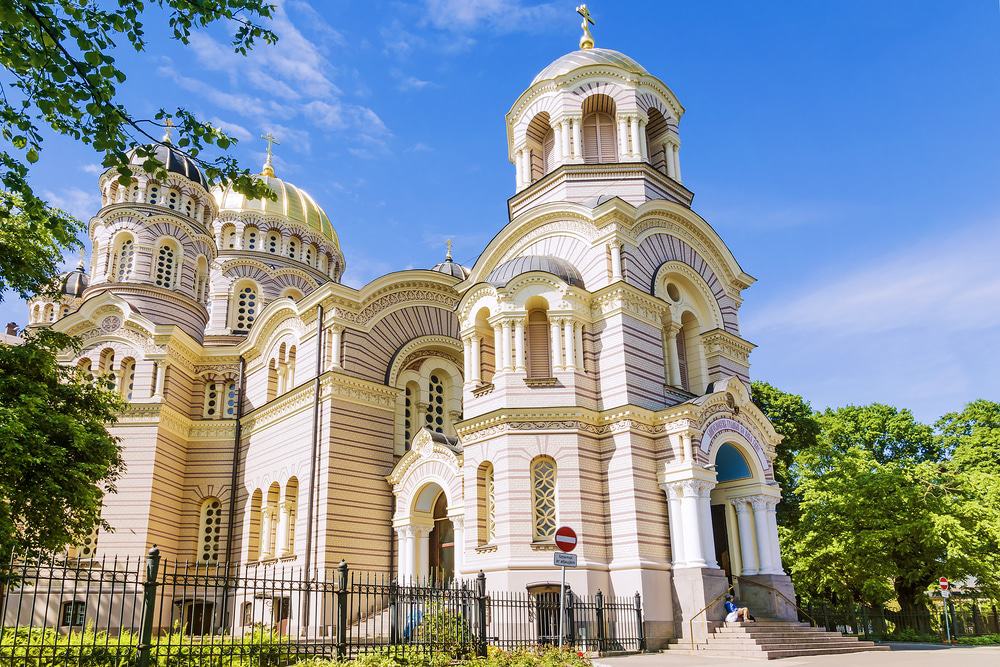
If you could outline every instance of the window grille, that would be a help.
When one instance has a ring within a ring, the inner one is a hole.
[[[556,464],[551,458],[544,457],[534,460],[531,468],[534,522],[534,536],[536,540],[547,540],[553,538],[556,528]]]

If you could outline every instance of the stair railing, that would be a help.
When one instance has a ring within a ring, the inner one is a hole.
[[[693,616],[689,621],[689,633],[691,645],[691,651],[695,650],[694,634],[693,629],[695,619],[705,612],[725,596],[733,592],[733,587],[730,585],[721,593],[714,598],[703,608]]]
[[[747,578],[739,575],[733,575],[736,580],[767,589],[777,594],[796,609],[804,616],[809,619],[811,623],[814,627],[818,627],[818,624],[813,617],[800,607],[786,595],[776,588]]]

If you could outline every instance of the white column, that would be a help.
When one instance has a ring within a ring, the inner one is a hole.
[[[431,529],[426,527],[415,527],[417,557],[415,569],[415,576],[420,579],[426,580],[430,577],[429,560],[429,534]]]
[[[477,331],[473,336],[472,340],[471,355],[471,380],[473,384],[477,385],[481,383],[481,340]]]
[[[562,144],[561,150],[562,164],[568,163],[571,159],[571,130],[569,120],[562,120],[560,123],[561,133],[560,133]]]
[[[156,398],[162,397],[164,390],[165,375],[167,363],[162,361],[157,364],[155,381],[155,387],[152,396]]]
[[[681,481],[682,495],[680,502],[683,529],[682,529],[684,544],[683,551],[685,559],[685,567],[703,567],[707,565],[704,553],[704,541],[702,535],[704,528],[701,522],[699,505],[702,482],[695,480]]]
[[[567,318],[563,321],[564,339],[565,339],[564,346],[565,353],[564,360],[564,365],[567,370],[576,370],[575,338],[574,329],[574,322],[572,318]]]
[[[783,564],[781,559],[780,546],[777,527],[776,512],[776,505],[781,501],[777,498],[769,498],[767,504],[767,511],[770,547],[772,552],[773,574],[784,574]]]
[[[397,546],[396,560],[397,572],[397,579],[401,582],[409,576],[406,570],[408,541],[406,534],[409,528],[400,526],[396,528]]]
[[[530,148],[524,148],[522,151],[522,166],[523,184],[526,186],[531,184],[532,180],[531,153]]]
[[[522,150],[518,149],[514,154],[515,177],[516,183],[516,189],[519,190],[523,187],[524,181],[522,166]]]
[[[143,176],[137,179],[138,185],[135,195],[135,202],[144,202],[146,199],[146,194],[148,183],[148,178]]]
[[[673,147],[673,143],[667,142],[663,144],[665,166],[668,177],[672,179],[676,179],[676,174]]]
[[[679,154],[679,146],[674,144],[673,149],[673,156],[675,179],[679,182],[683,181],[682,180],[680,163]]]
[[[471,336],[466,336],[462,338],[463,346],[463,376],[465,380],[464,384],[468,384],[472,382],[472,341]]]
[[[649,161],[649,155],[646,134],[646,126],[647,120],[640,118],[639,121],[639,142],[640,156],[643,161]]]
[[[584,351],[583,340],[583,322],[579,322],[574,326],[576,343],[575,347],[576,353],[576,365],[578,370],[582,372],[585,371]]]
[[[611,272],[611,277],[612,281],[617,281],[622,279],[621,248],[621,244],[616,241],[610,244]]]
[[[283,556],[289,552],[289,524],[290,516],[288,503],[284,502],[279,504],[279,515],[277,525],[277,544],[276,555]]]
[[[503,321],[501,326],[502,332],[502,345],[503,365],[504,371],[509,371],[513,370],[513,365],[511,345],[511,322],[508,320]]]
[[[557,370],[561,368],[561,335],[559,322],[553,319],[550,323],[550,358],[552,374],[553,376]]]
[[[688,432],[681,435],[682,441],[684,461],[689,463],[689,462],[693,461],[693,445],[691,436]]]
[[[401,554],[401,558],[400,565],[403,572],[403,576],[408,579],[412,579],[417,575],[416,564],[417,555],[416,544],[416,534],[413,526],[406,526],[401,529],[404,540],[404,548]]]
[[[750,500],[753,511],[757,539],[759,574],[770,574],[775,569],[773,563],[767,512],[767,499],[762,496],[754,496]]]
[[[703,483],[699,500],[699,511],[703,529],[701,535],[703,543],[703,551],[704,557],[707,567],[714,568],[719,567],[716,557],[714,541],[714,530],[711,512],[711,506],[710,495],[713,484]]]
[[[617,135],[618,139],[618,157],[619,161],[624,161],[628,153],[628,119],[624,116],[619,116],[617,120],[618,122],[618,131]]]
[[[629,120],[631,140],[631,147],[630,156],[635,159],[640,158],[639,120],[638,116],[632,116]]]
[[[684,549],[683,517],[681,507],[681,501],[683,490],[680,482],[663,485],[668,499],[668,524],[672,557],[672,563],[674,567],[682,567],[686,565],[686,556]]]
[[[676,338],[681,326],[676,323],[670,322],[664,329],[664,340],[666,352],[668,369],[667,370],[667,383],[672,386],[681,387],[681,380],[679,364],[679,356]]]
[[[581,118],[577,117],[572,119],[573,158],[575,162],[582,162],[583,156],[582,147]]]
[[[260,541],[261,549],[260,548],[261,559],[272,558],[274,546],[272,542],[272,535],[273,533],[272,526],[274,510],[269,506],[265,506],[262,511],[261,516],[261,537]]]
[[[454,535],[454,575],[456,580],[461,579],[462,571],[464,564],[464,516],[448,516],[453,525]]]
[[[514,369],[518,372],[524,372],[525,368],[524,341],[524,318],[518,318],[514,323]]]
[[[561,122],[550,125],[554,135],[553,148],[553,152],[555,156],[555,164],[562,164],[567,157],[563,150],[563,144],[562,137],[564,129]]]
[[[331,354],[330,367],[336,369],[341,368],[342,364],[341,354],[342,346],[342,327],[334,326],[329,329],[330,336]]]
[[[736,498],[731,501],[737,515],[740,551],[742,566],[741,575],[754,575],[758,573],[758,563],[756,550],[753,538],[753,530],[750,515],[750,510],[746,498]]]
[[[495,375],[502,373],[504,369],[502,352],[503,348],[502,326],[499,323],[494,325],[494,359]]]

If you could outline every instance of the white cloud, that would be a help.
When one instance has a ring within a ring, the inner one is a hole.
[[[43,191],[42,196],[51,206],[58,208],[84,221],[88,220],[95,215],[100,207],[100,198],[96,186],[93,192],[74,187],[70,187],[57,192],[49,190]]]
[[[88,174],[97,175],[101,174],[105,171],[104,167],[98,164],[91,163],[81,165],[80,169],[84,172]]]
[[[454,31],[470,31],[486,27],[500,32],[529,31],[538,29],[563,11],[553,3],[546,3],[535,5],[526,5],[516,0],[425,0],[425,20],[436,28]]]
[[[216,116],[209,118],[209,123],[238,140],[243,141],[250,140],[253,136],[248,129],[241,125],[223,120]]]
[[[412,91],[419,91],[434,85],[431,81],[420,79],[411,75],[406,75],[394,70],[393,75],[397,80],[397,88],[401,91],[407,92]]]
[[[747,331],[764,331],[782,329],[804,332],[821,332],[825,336],[865,333],[871,335],[889,331],[931,327],[939,330],[965,331],[1000,325],[1000,271],[995,270],[1000,252],[1000,224],[971,227],[943,238],[928,239],[892,254],[871,265],[845,269],[843,276],[831,281],[798,290],[756,311],[746,322]]]
[[[432,152],[432,147],[426,143],[418,141],[408,148],[407,151],[416,153],[427,152]]]

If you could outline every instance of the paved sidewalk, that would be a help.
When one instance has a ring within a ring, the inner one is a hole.
[[[976,647],[891,643],[892,650],[809,657],[795,657],[768,661],[763,659],[705,657],[681,654],[668,651],[656,654],[607,658],[601,658],[594,661],[595,667],[709,667],[715,665],[730,667],[745,665],[789,665],[843,667],[1000,667],[1000,646]]]

